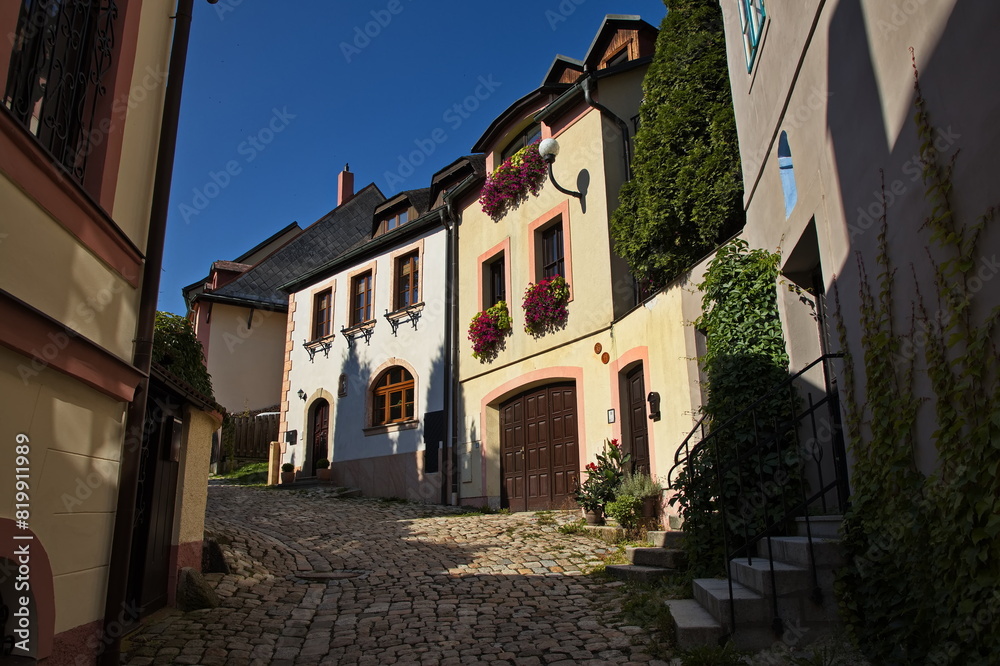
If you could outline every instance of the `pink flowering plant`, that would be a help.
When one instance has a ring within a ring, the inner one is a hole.
[[[569,285],[563,277],[558,275],[529,284],[525,292],[522,304],[525,319],[524,330],[536,338],[563,325],[568,317],[567,305],[570,294]]]
[[[603,508],[605,504],[612,502],[616,496],[616,490],[625,475],[631,460],[631,455],[622,451],[621,445],[617,439],[605,440],[602,453],[598,454],[596,463],[592,462],[587,465],[583,471],[589,476],[583,483],[578,485],[574,495],[577,503],[587,511],[594,511]]]
[[[473,356],[483,362],[492,360],[496,356],[512,326],[512,322],[507,305],[505,301],[500,301],[491,307],[475,315],[470,324],[468,336],[473,346]]]
[[[516,208],[527,199],[528,194],[537,196],[544,182],[547,172],[547,165],[538,152],[538,141],[522,149],[500,164],[486,180],[481,192],[480,201],[483,211],[496,222],[503,218],[510,211]]]

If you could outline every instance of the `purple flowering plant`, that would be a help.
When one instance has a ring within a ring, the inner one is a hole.
[[[537,196],[544,182],[547,172],[547,165],[538,152],[538,141],[520,150],[497,167],[491,175],[487,177],[482,189],[480,199],[482,210],[496,222],[503,218],[509,211],[516,208],[527,199],[528,194]]]
[[[570,289],[568,284],[562,276],[557,275],[550,278],[545,278],[536,283],[529,284],[525,292],[522,304],[525,317],[524,330],[530,334],[537,337],[557,328],[564,324],[568,316],[567,304],[570,296]]]
[[[505,301],[500,301],[491,307],[475,315],[470,324],[468,336],[473,346],[473,356],[482,362],[489,361],[495,358],[506,336],[512,328],[512,322],[507,305]]]

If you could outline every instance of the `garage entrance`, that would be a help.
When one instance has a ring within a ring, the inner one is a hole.
[[[502,506],[517,511],[568,508],[575,506],[572,496],[579,475],[579,448],[577,436],[576,389],[574,383],[564,383],[531,389],[503,403],[500,408],[501,428],[501,444]]]

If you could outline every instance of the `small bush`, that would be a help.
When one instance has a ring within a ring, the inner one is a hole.
[[[316,466],[317,469],[328,469],[330,466],[330,461],[324,458],[317,461]]]
[[[568,535],[583,534],[587,532],[585,525],[585,519],[579,519],[579,520],[564,524],[558,527],[557,529],[560,533]]]
[[[623,495],[608,503],[605,507],[605,511],[607,515],[615,519],[623,529],[630,531],[635,530],[638,526],[641,518],[642,502],[641,498],[628,495]]]
[[[662,492],[662,484],[657,480],[653,479],[650,475],[643,473],[627,473],[620,482],[616,490],[616,495],[621,496],[630,496],[639,498],[652,497],[659,497]]]
[[[286,473],[293,472],[294,470],[294,465],[291,463],[285,463],[281,465],[281,471]]]

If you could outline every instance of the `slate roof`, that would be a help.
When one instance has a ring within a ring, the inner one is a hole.
[[[346,203],[338,207],[305,229],[301,234],[228,284],[204,295],[209,299],[245,301],[280,308],[287,307],[288,295],[277,288],[323,265],[370,238],[372,216],[375,208],[386,199],[377,186],[371,183]]]

